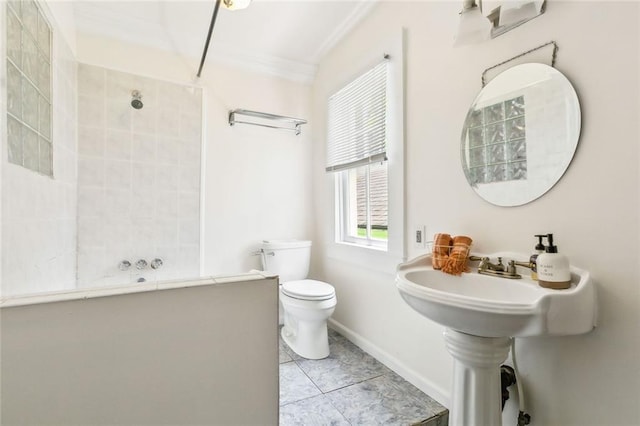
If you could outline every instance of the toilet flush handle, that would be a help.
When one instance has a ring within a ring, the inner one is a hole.
[[[266,255],[271,256],[275,256],[275,252],[271,251],[272,252],[265,252],[264,249],[262,249],[255,251],[251,252],[252,257],[253,256]]]

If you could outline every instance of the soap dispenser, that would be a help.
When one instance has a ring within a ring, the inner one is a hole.
[[[549,245],[545,247],[545,253],[539,254],[536,260],[538,280],[540,286],[545,288],[556,289],[566,289],[571,287],[571,279],[569,261],[567,257],[558,253],[558,249],[553,243],[553,234],[547,234],[546,237]]]
[[[546,238],[546,235],[534,235],[538,238],[538,242],[533,250],[535,251],[530,257],[530,267],[532,271],[531,275],[531,279],[535,281],[539,280],[538,279],[537,270],[537,259],[539,255],[545,252],[545,247],[543,243],[543,238]]]

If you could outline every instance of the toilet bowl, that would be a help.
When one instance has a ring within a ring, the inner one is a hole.
[[[330,284],[321,281],[306,279],[309,268],[311,241],[295,240],[272,240],[263,242],[261,251],[264,270],[278,275],[281,284],[279,293],[283,316],[283,325],[281,335],[286,344],[299,356],[310,359],[319,359],[327,357],[329,353],[327,326],[327,321],[334,311],[337,301],[335,290]]]
[[[327,321],[334,311],[337,301],[334,288],[326,283],[313,280],[300,280],[283,283],[280,289],[280,299],[284,312],[284,325],[281,331],[282,338],[295,353],[307,359],[321,359],[327,357],[330,353],[327,330]]]

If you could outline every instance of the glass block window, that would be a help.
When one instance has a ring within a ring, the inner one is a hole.
[[[514,98],[473,111],[468,120],[467,136],[468,140],[468,170],[470,181],[474,184],[527,179],[527,166],[525,124],[525,102],[523,96]]]
[[[10,163],[16,164],[47,176],[52,176],[52,113],[51,90],[51,59],[52,31],[39,6],[32,0],[13,0],[6,3],[7,36],[6,51],[7,83],[7,121],[8,159]]]

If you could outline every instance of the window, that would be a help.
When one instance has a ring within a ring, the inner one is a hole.
[[[341,204],[340,225],[342,240],[348,242],[384,246],[388,238],[388,188],[387,161],[383,162],[354,168],[341,172],[338,178]]]
[[[47,176],[53,176],[52,158],[51,57],[51,28],[37,4],[32,0],[20,1],[8,1],[6,6],[7,34],[6,50],[7,82],[7,121],[8,161]]]
[[[388,235],[388,174],[387,151],[387,113],[388,59],[384,60],[348,84],[329,98],[328,149],[328,157],[327,171],[336,172],[337,204],[337,237],[339,241],[387,249]]]

